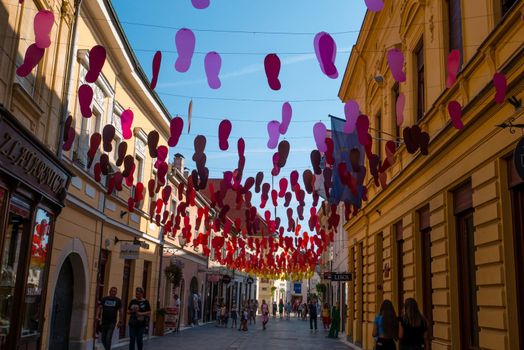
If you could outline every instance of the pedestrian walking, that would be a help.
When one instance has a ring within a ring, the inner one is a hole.
[[[121,300],[117,296],[117,287],[111,287],[109,294],[110,295],[103,298],[99,301],[96,320],[100,323],[101,335],[101,341],[105,350],[110,350],[111,348],[112,338],[115,327],[121,328],[123,317]],[[116,322],[118,317],[118,323]]]
[[[298,318],[302,317],[303,307],[303,305],[300,301],[299,304],[297,307],[297,318]]]
[[[214,309],[216,320],[216,322],[215,327],[219,327],[221,323],[221,302],[217,299],[215,303]]]
[[[317,332],[317,310],[316,305],[313,300],[312,298],[309,303],[309,307],[310,325],[310,331],[313,332],[313,324],[315,332]]]
[[[290,302],[288,300],[285,307],[286,315],[286,319],[289,320],[290,320],[292,307]]]
[[[227,318],[227,309],[225,304],[223,303],[220,308],[220,319],[221,325],[227,328],[228,319]]]
[[[253,321],[253,324],[256,324],[256,312],[257,302],[256,304],[255,300],[251,300],[250,304],[249,305],[249,323],[250,325]]]
[[[276,318],[277,310],[277,305],[276,301],[273,301],[272,308],[273,317],[274,319]]]
[[[249,306],[248,302],[246,302],[242,310],[241,317],[240,328],[237,330],[242,331],[246,331],[248,330],[247,323],[248,325],[249,311]]]
[[[401,350],[415,350],[428,349],[429,347],[428,329],[427,322],[419,310],[416,300],[412,298],[407,298],[404,303],[404,311],[400,321],[399,331],[400,347]]]
[[[303,321],[306,321],[308,312],[308,304],[304,303],[303,305],[302,318]]]
[[[374,319],[373,330],[372,334],[375,339],[375,349],[378,350],[382,349],[385,350],[396,350],[395,338],[398,336],[398,320],[392,302],[386,299],[382,302],[379,313]]]
[[[265,299],[263,299],[261,309],[262,316],[262,320],[263,330],[266,330],[266,326],[269,320],[269,307],[266,302]]]
[[[338,336],[340,328],[340,310],[339,310],[337,305],[332,306],[331,319],[331,325],[329,333],[327,337],[329,338],[333,338],[338,339]]]
[[[128,326],[129,324],[129,335],[130,337],[129,350],[135,350],[135,342],[138,350],[143,350],[143,337],[146,326],[148,324],[148,320],[151,314],[151,309],[150,304],[147,299],[144,298],[144,290],[140,287],[136,287],[135,294],[136,298],[131,300],[128,307],[128,313],[130,316]]]
[[[323,307],[321,317],[322,315],[322,319],[324,330],[325,330],[329,329],[330,325],[330,313],[329,304],[327,303],[325,303]]]
[[[199,315],[200,311],[199,304],[199,298],[198,294],[194,293],[193,296],[192,302],[193,304],[193,321],[192,319],[193,325],[198,326]]]
[[[232,324],[231,328],[235,327],[236,329],[237,325],[238,310],[236,304],[237,303],[233,303],[230,314],[231,314]]]
[[[284,307],[284,303],[282,299],[280,299],[279,304],[279,313],[281,320],[283,317]]]

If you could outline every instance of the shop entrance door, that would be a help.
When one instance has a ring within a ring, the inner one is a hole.
[[[53,300],[53,312],[51,324],[51,330],[50,349],[63,350],[69,349],[69,339],[71,319],[73,300],[73,293],[74,279],[73,268],[70,260],[68,257],[63,264],[58,277]]]

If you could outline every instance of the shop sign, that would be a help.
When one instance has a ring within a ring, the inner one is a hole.
[[[231,281],[231,276],[227,275],[224,275],[222,278],[222,282],[225,284],[229,284]]]
[[[127,259],[134,260],[139,259],[139,255],[140,245],[136,245],[130,242],[121,242],[120,245],[121,250],[120,251],[120,258],[123,259]]]
[[[68,184],[70,176],[56,165],[49,156],[42,151],[39,146],[30,140],[30,138],[22,134],[6,117],[5,115],[0,116],[0,165],[5,169],[9,169],[10,174],[20,179],[30,186],[54,200],[62,203],[65,198]]]
[[[208,277],[208,281],[213,282],[211,283],[218,282],[220,279],[220,275],[209,275]]]
[[[179,309],[176,307],[170,307],[166,308],[166,313],[164,321],[164,324],[165,328],[176,328],[177,326],[177,322],[179,313]]]
[[[324,272],[323,277],[326,280],[331,280],[331,277],[332,273],[330,272]]]
[[[331,273],[331,281],[351,281],[352,279],[352,274],[350,273]]]
[[[294,283],[294,293],[296,294],[300,294],[302,293],[301,288],[302,287],[302,283]]]
[[[522,138],[521,138],[516,147],[514,153],[514,162],[516,170],[521,179],[524,180],[524,137]]]

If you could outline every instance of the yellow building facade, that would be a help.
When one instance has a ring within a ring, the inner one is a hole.
[[[524,347],[522,233],[522,181],[514,170],[512,154],[522,133],[496,127],[503,122],[522,123],[523,110],[519,103],[524,97],[524,44],[523,2],[496,0],[424,0],[385,1],[385,8],[379,13],[367,13],[357,42],[352,51],[339,93],[341,101],[357,100],[362,113],[370,117],[375,153],[384,155],[385,139],[402,139],[402,129],[416,124],[430,136],[429,155],[409,154],[402,143],[397,151],[395,164],[387,171],[388,187],[381,190],[368,181],[368,198],[359,213],[345,224],[348,243],[348,269],[354,277],[348,288],[347,336],[351,342],[365,349],[373,349],[373,321],[384,299],[392,300],[397,310],[408,296],[415,298],[429,323],[432,349],[520,349]],[[405,54],[406,83],[396,84],[388,67],[386,53],[395,46]],[[455,84],[446,89],[447,55],[453,48],[462,52],[462,64]],[[496,72],[502,72],[507,80],[506,101],[499,105],[494,102],[495,90],[491,79]],[[446,105],[454,99],[463,106],[462,120],[465,128],[457,130],[451,124]],[[403,128],[397,129],[395,105],[398,94],[406,95]]]

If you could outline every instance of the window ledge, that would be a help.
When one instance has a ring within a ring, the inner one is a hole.
[[[24,108],[28,108],[31,114],[40,116],[44,114],[45,112],[41,107],[29,93],[23,88],[21,84],[15,82],[13,85],[13,93],[14,97],[21,99],[24,104]]]

